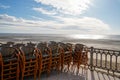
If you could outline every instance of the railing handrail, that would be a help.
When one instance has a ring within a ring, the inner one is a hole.
[[[118,57],[120,57],[120,51],[116,50],[103,49],[91,47],[89,48],[90,58],[90,63],[88,64],[91,70],[96,69],[94,68],[104,69],[102,70],[107,70],[107,73],[111,72],[114,74],[112,75],[116,75],[113,73],[119,73],[120,75],[120,70],[118,66],[119,66],[120,63],[118,61],[120,58],[118,60]],[[114,59],[115,62],[113,62],[113,58],[115,58],[115,61]],[[103,60],[104,57],[105,60]],[[109,59],[108,57],[109,55]],[[99,60],[98,58],[99,56]],[[100,63],[98,63],[99,61]],[[114,63],[114,65],[112,64]],[[97,65],[99,64],[99,66]]]

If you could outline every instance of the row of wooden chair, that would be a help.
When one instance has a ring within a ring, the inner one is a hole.
[[[55,69],[59,72],[61,70],[63,70],[64,65],[67,65],[69,70],[70,65],[73,60],[73,65],[76,65],[76,63],[79,69],[80,64],[88,65],[87,64],[88,59],[87,54],[87,48],[85,46],[81,46],[81,44],[77,44],[76,43],[75,48],[73,51],[72,44],[68,43],[65,44],[65,43],[51,41],[49,44],[45,42],[39,43],[37,45],[31,42],[26,44],[20,43],[14,44],[16,43],[10,42],[5,43],[7,44],[1,44],[0,51],[0,68],[0,79],[3,80],[12,80],[14,79],[19,80],[19,77],[23,80],[25,76],[34,76],[34,80],[36,80],[37,74],[38,74],[39,79],[42,72],[47,72],[48,76],[49,76],[51,71],[54,69]]]

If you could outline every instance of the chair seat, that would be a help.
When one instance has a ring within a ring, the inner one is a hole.
[[[51,55],[53,56],[52,57],[60,55],[60,53],[55,53]]]
[[[3,61],[5,62],[16,61],[17,61],[17,58],[14,58],[10,57],[8,58],[4,58]]]
[[[34,56],[25,56],[26,58],[26,60],[33,59],[37,58]]]
[[[49,57],[51,55],[49,55],[45,53],[46,54],[42,54],[42,57]]]
[[[71,51],[67,51],[63,54],[69,54],[70,52]]]

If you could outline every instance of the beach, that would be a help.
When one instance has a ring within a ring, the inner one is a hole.
[[[85,39],[81,38],[82,39],[78,38],[74,38],[74,35],[70,36],[72,35],[53,34],[17,34],[11,33],[13,34],[9,34],[5,33],[7,34],[2,33],[1,35],[0,33],[0,43],[5,43],[9,41],[12,41],[16,43],[26,43],[31,41],[32,42],[38,44],[36,43],[43,42],[48,42],[49,44],[49,41],[54,41],[58,42],[71,43],[73,44],[73,48],[75,44],[80,43],[78,44],[83,44],[89,47],[91,47],[103,49],[116,50],[120,51],[120,36],[117,35],[116,37],[116,35],[112,36],[104,36],[103,38],[93,39],[88,39],[90,38]],[[115,57],[113,57],[113,62],[115,62]],[[120,58],[118,58],[119,63],[120,62]],[[98,56],[98,59],[100,59],[100,56]],[[105,59],[105,55],[103,59],[104,61]],[[108,57],[108,60],[110,60],[110,57]],[[90,59],[90,54],[88,54],[89,56]],[[94,58],[95,60],[95,55]]]
[[[78,43],[83,44],[89,47],[93,47],[97,48],[106,49],[116,50],[120,50],[120,36],[115,36],[117,35],[111,36],[106,36],[102,38],[95,39],[91,38],[93,37],[85,39],[83,38],[74,38],[74,36],[71,37],[71,35],[55,34],[16,34],[12,33],[12,34],[11,34],[4,33],[0,34],[0,42],[2,43],[6,42],[11,41],[19,43],[23,42],[24,43],[29,42],[31,41],[36,43],[41,42],[47,42],[52,41],[63,42],[67,43],[67,42],[75,44]]]

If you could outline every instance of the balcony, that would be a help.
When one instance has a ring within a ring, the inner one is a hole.
[[[85,65],[80,65],[80,69],[78,70],[76,65],[73,66],[71,61],[71,64],[70,69],[68,72],[67,67],[68,66],[64,66],[63,72],[62,70],[59,74],[57,71],[53,70],[51,72],[49,76],[46,75],[46,73],[41,74],[41,75],[40,79],[43,80],[120,80],[120,51],[114,50],[102,49],[91,47],[88,49],[88,62],[86,67],[83,66]],[[23,80],[33,80],[34,78],[30,76],[31,77],[25,77],[25,79]],[[37,80],[39,80],[38,77]],[[0,77],[1,79],[1,74]]]
[[[120,80],[120,51],[113,50],[101,49],[90,47],[92,48],[89,48],[88,56],[89,58],[88,65],[85,69],[83,66],[84,65],[81,65],[79,70],[78,71],[76,66],[71,67],[73,66],[70,67],[70,71],[67,71],[67,69],[65,66],[64,69],[65,70],[61,71],[62,72],[58,74],[56,71],[52,71],[49,77],[46,76],[46,74],[42,74],[41,76],[41,80]],[[29,80],[33,80],[33,78],[29,77]],[[27,77],[26,80],[28,79]]]

